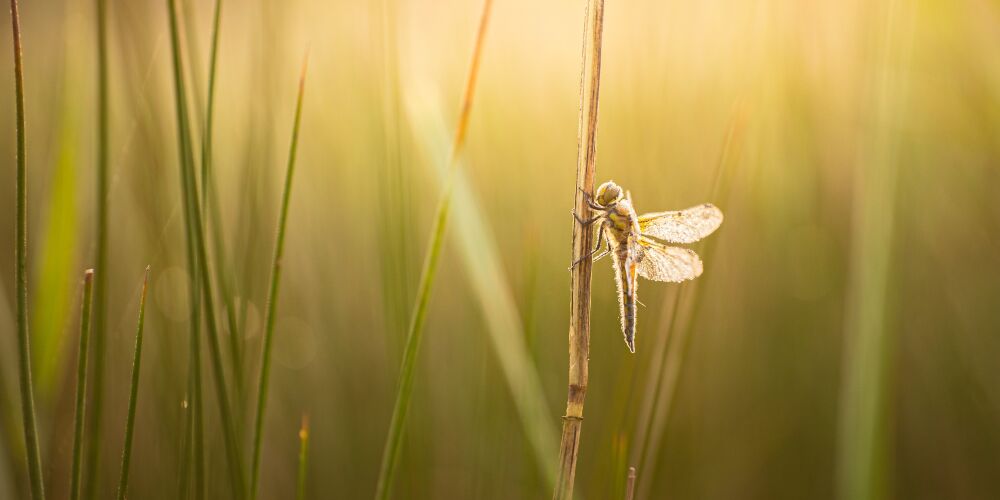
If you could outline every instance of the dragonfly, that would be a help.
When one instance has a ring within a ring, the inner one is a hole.
[[[690,249],[667,245],[657,239],[670,243],[684,244],[697,242],[714,232],[723,223],[723,213],[714,205],[707,203],[682,210],[650,213],[639,216],[633,207],[630,194],[611,180],[601,185],[593,196],[584,192],[586,204],[597,214],[587,220],[574,213],[576,220],[587,228],[598,223],[598,238],[595,248],[572,265],[571,269],[585,259],[592,257],[595,262],[608,255],[612,256],[619,299],[621,327],[626,345],[631,353],[635,353],[636,313],[638,277],[660,282],[681,282],[699,277],[703,271],[703,264],[696,252]]]

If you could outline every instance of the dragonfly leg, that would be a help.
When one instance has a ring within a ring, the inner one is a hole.
[[[600,250],[604,242],[604,231],[600,230],[598,234],[598,240],[596,244],[594,249],[578,259],[570,266],[569,270],[573,269],[582,261],[591,257]],[[594,259],[595,261],[600,258],[606,255],[610,250],[610,243],[609,245],[609,249],[601,253],[598,257]]]
[[[593,261],[595,262],[606,256],[610,253],[611,249],[609,244],[608,247],[603,251],[595,256],[594,255]]]
[[[571,211],[571,212],[577,222],[586,227],[589,226],[604,216],[604,214],[599,214],[593,217],[588,219],[584,219],[580,217],[580,216],[576,214],[575,210]]]
[[[597,211],[602,211],[607,208],[598,204],[593,201],[593,196],[589,193],[582,189],[583,188],[578,187],[578,189],[584,196],[585,201],[590,208]]]

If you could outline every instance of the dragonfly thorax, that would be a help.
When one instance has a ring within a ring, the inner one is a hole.
[[[614,234],[610,235],[615,239],[624,239],[631,235],[638,236],[640,232],[638,226],[637,215],[631,203],[628,199],[617,201],[613,206],[609,207],[605,216],[609,230]]]

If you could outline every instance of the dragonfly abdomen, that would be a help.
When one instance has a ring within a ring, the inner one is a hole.
[[[631,353],[635,353],[636,312],[636,301],[634,292],[631,297],[626,297],[625,310],[625,316],[624,320],[625,324],[623,333],[625,341]]]

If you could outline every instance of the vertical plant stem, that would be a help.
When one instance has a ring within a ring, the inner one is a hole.
[[[573,262],[580,262],[571,272],[571,313],[569,331],[569,367],[567,405],[563,424],[556,485],[553,498],[559,500],[572,498],[588,378],[592,260],[584,257],[593,245],[594,231],[574,221],[573,228]],[[580,89],[581,93],[578,135],[578,155],[575,194],[575,214],[586,214],[590,211],[584,195],[593,195],[596,154],[596,144],[604,7],[604,0],[589,0],[586,8]]]
[[[106,0],[96,0],[98,97],[97,108],[97,133],[98,137],[96,175],[96,217],[95,268],[102,272],[94,277],[94,330],[92,396],[88,431],[85,492],[84,498],[94,499],[99,485],[99,472],[102,435],[106,338],[106,287],[108,274],[108,173],[109,151],[109,105],[107,39],[107,15]]]
[[[197,192],[197,182],[194,175],[194,164],[187,111],[187,101],[180,48],[179,33],[175,0],[167,0],[172,52],[178,134],[179,156],[189,244],[193,242],[194,257],[197,262],[197,275],[192,275],[192,280],[201,292],[204,306],[213,375],[215,380],[218,404],[221,416],[224,442],[233,495],[238,499],[245,498],[245,485],[235,421],[231,410],[229,392],[226,383],[214,312],[214,303],[208,269],[203,227]]]
[[[135,411],[136,411],[140,370],[143,336],[145,307],[150,271],[149,265],[145,271],[139,305],[138,320],[133,361],[126,426],[121,468],[117,494],[117,500],[124,500],[126,495],[131,455],[131,448],[134,435]]]
[[[375,499],[384,500],[389,498],[402,441],[412,390],[416,359],[421,341],[431,290],[435,277],[447,226],[454,181],[455,167],[466,137],[484,41],[491,10],[492,0],[485,0],[477,32],[471,61],[465,84],[457,123],[449,157],[449,176],[439,201],[429,241],[410,322],[400,370],[396,399],[384,450],[375,495]]]
[[[200,367],[200,338],[198,334],[198,329],[193,328],[189,337],[190,343],[190,363],[188,381],[188,392],[185,409],[184,435],[179,493],[180,498],[187,499],[190,491],[190,473],[194,474],[194,498],[199,499],[203,498],[204,490],[204,471],[203,424],[201,407],[202,401],[200,385],[201,376]]]
[[[83,452],[83,433],[85,421],[85,405],[87,389],[87,365],[91,327],[91,314],[93,293],[94,273],[93,268],[84,272],[84,286],[80,322],[80,331],[78,357],[73,446],[72,457],[70,494],[71,500],[77,500],[80,496],[81,465]]]
[[[27,187],[24,89],[22,52],[19,17],[17,0],[10,0],[14,64],[16,110],[16,205],[15,244],[15,274],[16,314],[19,367],[19,381],[27,461],[32,498],[36,500],[45,499],[34,405],[28,321],[27,275]]]
[[[243,400],[242,351],[240,347],[234,300],[225,259],[226,253],[222,235],[221,215],[218,204],[218,194],[212,172],[213,164],[213,140],[214,110],[219,38],[221,22],[222,0],[216,0],[214,10],[210,53],[205,122],[202,145],[202,167],[201,171],[202,203],[206,217],[206,224],[210,223],[211,234],[217,283],[219,287],[219,292],[225,307],[227,324],[229,331],[229,346],[232,363],[233,378],[237,396],[237,408],[241,408]]]
[[[302,423],[299,434],[300,442],[300,449],[298,467],[297,493],[296,496],[297,500],[305,500],[305,493],[308,464],[309,424],[309,420],[308,415],[303,415]]]
[[[635,467],[629,467],[628,470],[626,486],[625,495],[625,500],[633,500],[635,491],[635,485],[637,476]]]
[[[307,62],[304,60],[300,77],[290,146],[274,251],[265,324],[265,331],[257,398],[250,490],[250,500],[256,499],[259,479],[259,470],[263,428],[269,382],[271,349],[273,341],[277,302],[281,272],[281,261],[283,254],[286,227],[300,126]]]

